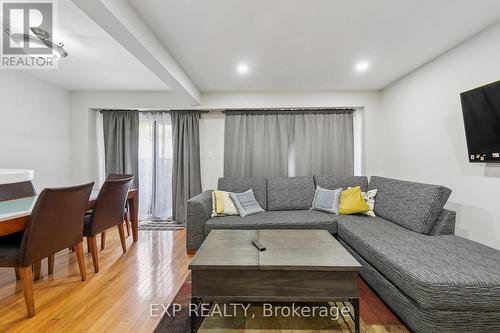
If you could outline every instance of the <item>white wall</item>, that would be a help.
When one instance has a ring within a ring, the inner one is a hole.
[[[488,164],[470,164],[468,160],[464,128],[459,93],[500,79],[500,23],[491,28],[438,58],[411,74],[401,79],[382,91],[382,102],[378,132],[381,142],[380,169],[383,175],[424,182],[428,182],[446,185],[453,190],[448,206],[458,212],[457,234],[500,249],[500,211],[498,207],[500,200],[500,165]]]
[[[202,190],[217,188],[217,184],[218,178],[223,176],[224,142],[224,116],[222,112],[211,112],[207,114],[203,114],[200,123],[200,159],[202,186]]]
[[[2,103],[0,111],[0,168],[22,168],[35,170],[34,184],[38,192],[45,187],[62,186],[69,184],[69,128],[70,100],[68,91],[40,80],[22,71],[2,70],[0,74],[0,99]]]

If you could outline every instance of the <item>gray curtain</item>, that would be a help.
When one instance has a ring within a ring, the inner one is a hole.
[[[224,172],[224,176],[229,177],[238,177],[242,176],[255,177],[272,177],[287,176],[288,172],[288,153],[290,121],[290,116],[278,112],[264,111],[226,111],[225,116]]]
[[[103,117],[104,137],[105,159],[105,167],[106,175],[113,173],[125,174],[134,174],[133,188],[138,188],[139,184],[138,175],[138,146],[139,116],[138,111],[111,111],[103,110]]]
[[[173,142],[173,166],[172,170],[173,214],[173,218],[177,223],[186,224],[186,208],[187,200],[202,192],[201,191],[200,149],[199,132],[199,124],[200,112],[196,111],[172,111],[171,114]]]
[[[298,112],[293,115],[292,125],[290,134],[291,142],[289,152],[289,174],[296,176],[321,175],[353,175],[354,171],[354,146],[353,123],[353,111],[341,111],[331,110],[329,111],[307,112]]]
[[[352,175],[354,170],[353,110],[330,109],[332,110],[290,110],[226,111],[225,118],[224,177],[269,177],[315,175],[323,174],[346,175]]]

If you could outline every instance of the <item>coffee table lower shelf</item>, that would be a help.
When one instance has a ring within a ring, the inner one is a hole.
[[[192,304],[198,305],[204,302],[262,302],[291,303],[295,302],[306,303],[330,302],[335,301],[346,301],[352,304],[354,312],[351,316],[354,322],[355,333],[359,332],[360,323],[359,314],[358,271],[327,271],[293,270],[202,270],[192,270]],[[199,316],[191,314],[191,331],[196,333],[201,323]]]

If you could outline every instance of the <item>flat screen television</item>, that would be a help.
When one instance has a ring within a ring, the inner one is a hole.
[[[470,162],[500,162],[500,81],[492,83],[460,94],[468,149],[468,157]]]

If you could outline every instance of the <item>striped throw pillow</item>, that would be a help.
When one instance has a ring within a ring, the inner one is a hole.
[[[264,212],[264,209],[262,209],[256,200],[252,189],[249,189],[248,191],[240,193],[230,193],[230,197],[232,198],[234,203],[238,210],[240,216],[242,217],[262,212]]]

